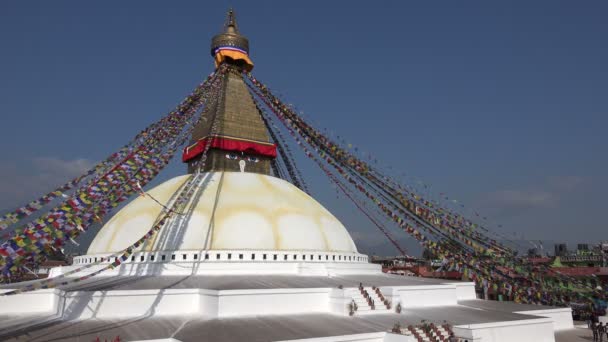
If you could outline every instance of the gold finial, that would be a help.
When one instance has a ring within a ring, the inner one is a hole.
[[[239,33],[238,28],[234,11],[231,7],[227,12],[227,16],[226,21],[224,26],[225,32],[230,33]]]
[[[249,50],[249,42],[247,38],[239,33],[235,14],[233,9],[230,8],[227,13],[226,19],[224,25],[224,32],[216,35],[212,38],[210,54],[215,57],[216,66],[217,66],[229,59],[232,64],[243,64],[242,67],[249,71],[253,68],[253,64],[248,56]]]

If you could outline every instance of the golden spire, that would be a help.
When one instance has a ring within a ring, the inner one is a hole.
[[[253,66],[248,56],[248,39],[239,33],[234,12],[231,8],[227,14],[223,32],[212,38],[211,52],[215,59],[216,66],[223,64],[227,66],[227,71],[220,88],[224,95],[219,97],[220,101],[209,108],[210,112],[215,113],[212,120],[200,121],[194,128],[190,145],[185,150],[181,160],[188,163],[188,172],[192,173],[198,170],[205,171],[228,171],[237,172],[241,171],[267,174],[271,173],[270,163],[276,156],[276,146],[271,142],[266,126],[243,78],[242,70],[250,71]],[[204,168],[200,161],[206,144],[210,144]]]
[[[238,26],[236,21],[236,17],[232,8],[230,8],[227,14],[226,22],[225,23],[224,28],[224,32],[229,33],[238,34]]]

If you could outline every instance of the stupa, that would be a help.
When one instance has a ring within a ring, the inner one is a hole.
[[[271,165],[277,153],[258,109],[247,88],[241,72],[253,69],[247,38],[240,33],[234,14],[230,10],[223,32],[212,39],[211,52],[217,66],[223,65],[229,68],[214,108],[214,120],[200,121],[193,130],[192,138],[182,157],[190,173],[198,177],[194,193],[181,214],[174,217],[122,264],[93,278],[56,289],[44,289],[0,298],[0,339],[22,341],[93,341],[97,340],[144,341],[417,341],[416,333],[405,330],[403,335],[392,333],[395,324],[426,322],[449,323],[457,336],[467,341],[555,341],[555,332],[573,327],[570,309],[477,300],[473,283],[383,274],[380,265],[370,263],[367,256],[360,253],[345,226],[318,202],[296,186],[273,175]],[[101,268],[114,261],[111,255],[128,247],[152,226],[164,207],[158,203],[168,204],[190,176],[182,175],[164,182],[126,205],[101,228],[85,254],[74,259],[73,265],[51,269],[50,277],[61,275],[88,264]],[[0,291],[10,291],[9,285]]]

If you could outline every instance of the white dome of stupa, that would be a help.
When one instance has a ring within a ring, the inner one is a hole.
[[[150,241],[138,249],[145,252],[171,250],[256,250],[346,252],[357,253],[356,246],[346,229],[333,215],[314,199],[287,181],[263,174],[235,172],[212,172],[205,175],[202,184],[194,194],[183,215],[177,217],[165,225]],[[143,236],[152,226],[163,208],[148,196],[137,198],[123,208],[102,227],[88,249],[88,255],[113,253],[123,250]],[[172,178],[147,192],[150,196],[162,203],[168,203],[189,176],[185,175]]]

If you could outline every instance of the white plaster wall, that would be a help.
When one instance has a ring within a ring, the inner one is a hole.
[[[413,337],[385,332],[376,332],[372,333],[357,334],[336,336],[315,338],[303,339],[290,340],[274,341],[277,342],[417,342]]]
[[[0,307],[0,315],[25,314],[31,315],[42,314],[61,316],[66,319],[111,318],[140,318],[144,317],[189,315],[208,318],[259,315],[293,314],[319,312],[330,312],[330,294],[334,289],[326,288],[294,289],[230,290],[219,291],[200,289],[175,289],[96,291],[76,291],[63,294],[58,290],[47,290],[0,298],[5,300]]]
[[[169,338],[167,339],[163,339],[145,340],[134,340],[131,342],[180,342],[182,341],[173,338]]]
[[[453,329],[456,336],[467,339],[471,342],[514,342],[518,341],[525,342],[555,342],[553,327],[553,322],[549,319],[544,318],[540,319],[535,319],[520,321],[503,322],[482,324],[464,325],[454,326]]]
[[[456,286],[456,290],[457,300],[468,300],[477,299],[475,289],[475,283],[473,282],[456,282],[452,283],[445,283],[447,284]]]
[[[301,275],[316,276],[326,276],[328,275],[328,271],[324,264],[304,263],[299,263],[297,266],[297,273]]]
[[[553,322],[553,326],[556,331],[569,329],[573,329],[574,327],[572,316],[571,308],[554,308],[556,309],[527,311],[515,312],[516,313],[523,314],[532,315],[550,318]]]
[[[329,293],[329,310],[331,313],[343,316],[348,316],[349,312],[348,305],[352,302],[352,297],[349,293],[353,289],[340,289],[332,288]]]
[[[199,263],[209,263],[220,262],[218,263],[243,262],[269,263],[273,264],[285,262],[300,262],[334,264],[368,264],[368,258],[366,255],[354,252],[338,252],[311,250],[266,250],[242,249],[216,250],[205,249],[201,250],[167,250],[136,252],[129,258],[123,262],[123,264],[188,262]],[[108,253],[103,253],[78,256],[74,258],[74,264],[79,266],[98,262],[108,264],[114,261],[109,259],[113,254]],[[176,255],[176,259],[170,258],[174,254]]]
[[[36,291],[26,292],[14,295],[4,296],[0,296],[0,314],[5,315],[32,314],[60,314],[63,307],[63,291],[56,289],[42,289]],[[11,290],[0,290],[2,292],[7,292]]]
[[[286,261],[280,262],[262,262],[242,261],[238,260],[240,254],[251,256],[252,251],[237,251],[231,253],[233,258],[238,259],[230,262],[181,262],[177,261],[171,262],[133,262],[123,263],[118,267],[104,271],[98,277],[133,276],[145,275],[149,276],[182,275],[213,275],[236,274],[249,274],[262,275],[285,274],[316,275],[320,276],[350,274],[378,274],[382,272],[380,265],[352,262],[354,263],[297,262]],[[75,266],[58,267],[51,269],[49,277],[55,277],[76,269],[83,265],[73,265]],[[106,264],[100,264],[69,275],[71,277],[79,277],[100,269],[106,266]],[[176,252],[178,259],[183,256],[183,252]],[[288,257],[293,258],[294,253],[290,253]],[[216,254],[214,250],[208,253]],[[307,257],[310,258],[310,254],[306,253]],[[171,253],[167,256],[170,258]]]
[[[340,275],[363,274],[382,274],[382,266],[377,264],[368,263],[362,262],[364,263],[331,263],[325,264],[329,275]]]
[[[400,297],[400,301],[403,308],[421,307],[438,306],[457,305],[456,287],[453,285],[428,285],[424,286],[412,286],[396,287]]]
[[[125,318],[182,315],[199,314],[199,292],[208,290],[190,289],[167,289],[169,290],[97,291],[93,292],[85,291],[70,292],[66,296],[65,314],[64,318],[71,319],[100,318]]]
[[[385,298],[391,303],[391,307],[393,311],[396,310],[398,304],[401,304],[403,308],[403,304],[401,302],[401,297],[399,292],[399,288],[393,287],[380,287],[380,290]]]
[[[411,336],[402,335],[400,334],[386,333],[383,342],[416,342],[416,341],[415,337]]]
[[[212,290],[204,290],[200,289],[199,292],[198,308],[199,310],[198,314],[207,317],[217,317],[219,309],[219,296],[218,291]]]
[[[0,336],[7,336],[17,331],[27,330],[30,327],[49,323],[61,318],[63,314],[64,300],[62,291],[55,289],[44,289],[38,293],[34,292],[25,293],[6,297],[0,297],[0,316],[4,316],[0,320]],[[6,293],[6,290],[1,291]]]
[[[289,314],[320,312],[329,312],[329,296],[331,289],[327,288],[316,288],[312,289],[293,289],[249,290],[225,290],[219,291],[218,304],[218,317],[229,317],[255,315],[266,315]]]

